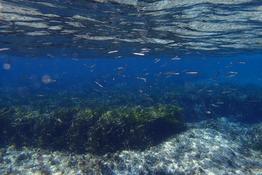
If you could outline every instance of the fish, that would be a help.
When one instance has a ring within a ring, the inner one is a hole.
[[[238,72],[231,71],[226,74],[228,74],[227,77],[232,78],[230,77],[234,77],[238,75]]]
[[[87,68],[91,71],[89,72],[94,72],[95,70],[96,64],[94,64],[90,66]]]
[[[167,72],[165,73],[164,74],[164,75],[169,76],[176,76],[181,74],[178,72]]]
[[[113,51],[109,51],[108,54],[117,53],[119,51],[117,50],[111,50]]]
[[[211,104],[212,107],[218,108],[220,106],[216,104]]]
[[[98,82],[96,81],[95,80],[95,85],[96,83],[99,87],[104,88],[104,86]]]
[[[243,61],[241,61],[237,63],[241,64],[245,64],[247,63]]]
[[[209,111],[206,111],[206,114],[211,114],[213,112]]]
[[[142,48],[140,52],[143,53],[147,53],[151,50],[150,49],[144,48],[143,49]]]
[[[238,74],[238,72],[230,71],[230,72],[227,73],[231,74]]]
[[[186,74],[191,75],[197,75],[199,73],[195,71],[189,71],[187,72],[186,73]]]
[[[94,64],[89,67],[89,68],[93,68],[97,65],[95,64]]]
[[[0,52],[2,51],[6,51],[11,49],[9,48],[0,48]]]
[[[136,78],[145,82],[146,84],[147,79],[142,77],[136,77]]]
[[[172,58],[171,59],[171,60],[176,61],[182,60],[181,59],[181,58],[177,56]]]
[[[59,118],[55,119],[60,123],[63,123],[63,121]]]
[[[56,57],[55,56],[51,54],[47,54],[47,57],[52,58]]]
[[[140,56],[144,56],[146,54],[142,53],[135,52],[132,54]]]
[[[124,70],[124,67],[117,67],[117,70]]]
[[[156,63],[160,62],[161,59],[157,58],[155,60],[154,58],[154,63]]]
[[[147,48],[143,48],[140,50],[145,51],[150,51],[152,49]]]
[[[43,75],[41,79],[42,83],[45,84],[49,84],[54,83],[57,81],[54,79],[52,79],[52,77],[48,75]]]

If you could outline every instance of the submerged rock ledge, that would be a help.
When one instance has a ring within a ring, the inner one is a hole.
[[[252,139],[261,136],[262,130],[256,130],[261,127],[262,123],[243,125],[243,123],[232,122],[225,118],[220,118],[215,120],[210,120],[192,124],[188,124],[188,130],[178,134],[157,146],[152,147],[143,151],[137,151],[125,150],[118,152],[101,156],[92,155],[88,153],[82,154],[77,154],[54,151],[48,151],[41,149],[35,149],[23,147],[22,149],[18,149],[13,146],[11,146],[0,149],[0,174],[32,174],[75,175],[97,174],[114,175],[131,175],[135,174],[154,175],[165,175],[178,174],[182,175],[197,174],[216,174],[220,175],[224,174],[233,175],[258,175],[262,173],[262,153],[246,146],[246,143],[253,143]]]
[[[109,152],[113,152],[124,149],[143,149],[149,146],[155,145],[184,128],[183,122],[181,121],[180,112],[181,109],[176,106],[170,105],[158,105],[150,107],[143,107],[139,106],[129,107],[119,107],[110,109],[68,108],[60,108],[49,113],[45,113],[38,111],[29,110],[25,108],[4,108],[0,109],[0,145],[12,144],[19,147],[24,146],[30,146],[43,148],[53,150],[68,151],[80,153],[89,152],[97,154],[104,154]]]

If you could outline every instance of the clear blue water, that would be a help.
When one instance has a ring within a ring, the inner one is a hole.
[[[262,174],[262,124],[262,5],[261,1],[251,0],[214,1],[210,0],[153,0],[124,0],[97,0],[93,1],[85,0],[60,0],[50,1],[0,0],[0,109],[1,131],[0,142],[2,150],[0,157],[0,174],[37,173],[38,169],[21,170],[28,164],[38,164],[34,162],[26,162],[27,157],[22,157],[22,164],[12,164],[13,158],[7,161],[9,155],[19,156],[23,146],[33,149],[44,149],[50,156],[54,150],[67,154],[101,154],[105,157],[95,169],[92,163],[85,166],[93,175],[96,171],[103,174],[228,174],[250,174]],[[181,108],[181,125],[186,126],[182,131],[162,130],[170,125],[155,124],[150,132],[155,133],[152,137],[157,137],[156,142],[149,139],[145,147],[137,149],[137,144],[145,144],[143,139],[134,146],[131,142],[123,143],[122,138],[129,136],[133,128],[127,124],[109,127],[95,137],[106,140],[96,145],[87,144],[93,149],[84,149],[80,145],[94,135],[85,136],[95,123],[83,126],[77,122],[81,112],[75,113],[71,111],[90,109],[97,115],[104,110],[108,112],[125,108],[129,116],[134,115],[128,112],[129,107],[137,107],[144,111],[160,105],[169,106],[175,105]],[[80,165],[70,165],[72,173],[87,174]],[[117,133],[131,127],[127,135],[111,137],[110,132]],[[42,173],[51,173],[59,172],[59,167],[55,166],[55,170],[39,168]],[[70,135],[75,126],[84,129]],[[44,137],[43,132],[51,133],[51,137]],[[188,153],[192,162],[182,156]],[[53,113],[59,117],[52,122]],[[73,114],[64,113],[68,108]],[[104,139],[104,133],[110,139]],[[66,170],[65,174],[70,174],[70,170]],[[229,163],[225,163],[224,159],[228,159]],[[15,147],[10,150],[10,144]],[[108,157],[103,154],[113,154]],[[75,139],[70,137],[77,135]],[[14,169],[8,170],[8,166]]]

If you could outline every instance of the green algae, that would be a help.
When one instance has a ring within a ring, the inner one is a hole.
[[[121,107],[104,112],[96,123],[91,131],[91,141],[92,149],[96,152],[104,152],[107,150],[111,151],[118,150],[122,148],[134,148],[139,149],[144,148],[150,145],[154,145],[162,141],[173,134],[179,131],[183,128],[183,124],[180,117],[180,113],[181,109],[175,106],[169,105],[156,105],[158,106],[146,107],[137,106],[131,107]],[[94,146],[97,145],[98,147]]]
[[[184,126],[181,117],[181,109],[174,105],[165,105],[162,104],[150,107],[134,106],[121,106],[108,108],[98,107],[93,109],[89,108],[81,108],[77,107],[65,108],[61,107],[48,113],[41,112],[36,110],[27,110],[23,107],[3,108],[0,109],[0,122],[1,144],[12,144],[18,146],[28,146],[39,147],[54,150],[60,150],[78,152],[90,152],[98,154],[113,152],[124,149],[142,149],[157,144],[181,130]]]

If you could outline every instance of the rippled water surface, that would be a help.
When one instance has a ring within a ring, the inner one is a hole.
[[[152,1],[126,0],[122,1],[118,0],[105,0],[89,1],[91,0],[63,1],[58,0],[52,1],[45,1],[1,0],[0,13],[1,31],[0,46],[10,48],[9,54],[37,56],[41,56],[86,57],[90,54],[95,54],[104,55],[113,50],[119,51],[112,56],[117,57],[121,57],[130,55],[134,52],[141,52],[141,48],[151,48],[143,52],[148,55],[188,52],[214,51],[231,52],[240,50],[260,50],[262,45],[261,38],[262,12],[260,0],[232,0],[228,1],[224,0],[178,0],[174,1],[170,0]]]

